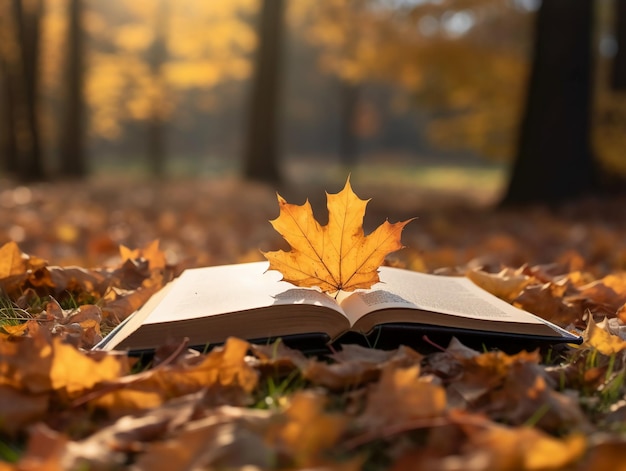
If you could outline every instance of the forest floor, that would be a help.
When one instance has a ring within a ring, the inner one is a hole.
[[[15,240],[23,250],[60,265],[100,266],[116,259],[119,244],[140,248],[156,238],[172,263],[184,260],[195,265],[215,265],[262,259],[261,252],[281,244],[280,237],[268,222],[278,216],[277,191],[290,203],[301,204],[309,198],[317,219],[323,224],[327,217],[325,194],[340,191],[347,175],[336,172],[316,178],[306,174],[307,168],[292,171],[290,182],[279,187],[243,181],[228,175],[218,178],[174,179],[162,181],[106,176],[79,182],[43,183],[26,187],[0,181],[0,243]],[[360,198],[370,199],[364,223],[366,233],[386,219],[392,222],[416,217],[403,233],[405,249],[391,256],[412,268],[426,271],[472,263],[494,267],[498,265],[514,266],[556,262],[577,253],[588,268],[599,274],[626,267],[626,202],[624,198],[588,198],[553,208],[538,206],[520,209],[498,209],[497,205],[500,189],[495,176],[482,174],[460,177],[458,173],[446,178],[443,169],[427,180],[413,179],[411,172],[374,170],[351,176],[352,187]]]
[[[409,174],[387,181],[356,172],[350,178],[357,196],[370,199],[364,225],[366,233],[387,219],[393,222],[416,217],[403,231],[404,249],[390,256],[391,262],[417,271],[465,273],[479,270],[487,290],[566,328],[578,329],[586,341],[581,347],[508,355],[498,351],[477,352],[453,343],[445,351],[423,355],[406,348],[389,351],[349,349],[328,359],[304,359],[298,352],[273,346],[263,349],[236,342],[199,356],[168,346],[140,371],[125,354],[98,355],[87,351],[99,336],[99,323],[110,325],[127,308],[164,280],[149,265],[162,256],[177,272],[186,267],[262,260],[261,251],[282,248],[284,243],[268,222],[278,216],[277,190],[290,203],[302,204],[308,197],[319,222],[326,222],[325,192],[336,193],[344,186],[345,174],[317,180],[302,172],[281,188],[224,177],[156,181],[105,177],[79,182],[45,183],[23,186],[0,182],[0,258],[1,283],[11,301],[33,316],[10,320],[0,332],[0,471],[87,469],[203,469],[210,467],[235,470],[249,464],[259,469],[327,469],[460,470],[619,469],[626,460],[626,334],[626,198],[588,198],[553,208],[497,209],[498,188],[489,178],[476,189],[460,177],[450,183],[414,184]],[[71,302],[94,302],[94,306],[76,308],[38,293],[70,290],[78,294]],[[93,280],[105,279],[122,287],[113,298],[94,287]],[[128,266],[120,256],[120,244],[135,250],[148,247],[158,239],[159,250],[125,252],[137,263]],[[27,255],[17,256],[12,241]],[[147,266],[137,262],[142,256],[150,259]]]

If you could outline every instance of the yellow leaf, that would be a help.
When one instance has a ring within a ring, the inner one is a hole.
[[[35,270],[41,268],[47,264],[44,260],[30,256],[22,252],[16,242],[12,241],[6,243],[0,247],[0,279],[4,279],[13,276],[25,274],[28,270]]]
[[[500,298],[508,302],[512,301],[527,286],[531,283],[532,278],[517,271],[509,269],[505,269],[496,274],[488,273],[481,270],[470,270],[466,275],[469,279],[482,288]]]
[[[285,412],[284,420],[276,423],[268,432],[266,438],[268,442],[272,443],[280,449],[288,450],[296,462],[304,467],[309,466],[314,467],[318,458],[324,451],[336,446],[347,426],[347,421],[345,416],[335,413],[329,413],[325,411],[327,399],[324,395],[309,391],[299,391],[290,398],[290,402]]]
[[[583,346],[589,346],[598,350],[601,354],[609,356],[620,352],[626,349],[626,341],[609,331],[607,325],[606,320],[598,324],[590,317],[586,330],[583,334],[584,342]]]
[[[314,218],[311,206],[308,200],[302,205],[288,204],[285,199],[278,195],[280,211],[279,217],[271,221],[272,226],[290,245],[292,250],[288,252],[282,250],[263,253],[270,262],[269,269],[282,272],[283,280],[302,287],[319,287],[323,292],[350,291],[360,288],[369,288],[379,280],[378,269],[388,254],[402,248],[401,233],[403,229],[412,219],[392,224],[386,221],[370,234],[365,236],[362,225],[368,200],[362,200],[353,192],[348,179],[343,190],[336,194],[327,194],[327,205],[329,216],[329,223],[322,227]]]
[[[150,269],[161,269],[165,267],[166,263],[164,252],[159,249],[159,240],[157,239],[151,242],[141,249],[131,249],[123,245],[119,246],[121,261],[140,259],[146,259],[149,263]]]
[[[579,434],[573,434],[560,438],[555,438],[538,429],[527,427],[509,428],[494,424],[494,425],[470,435],[470,442],[473,448],[487,451],[486,459],[490,465],[484,469],[520,469],[532,471],[566,469],[582,457],[587,447],[587,441],[585,437]]]

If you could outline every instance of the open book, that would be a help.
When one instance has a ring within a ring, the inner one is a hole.
[[[139,310],[113,331],[95,348],[104,349],[152,350],[168,341],[178,341],[188,337],[190,345],[201,347],[223,343],[230,336],[256,341],[267,341],[280,338],[294,338],[306,343],[313,339],[327,344],[348,339],[363,338],[372,346],[405,343],[417,344],[424,334],[472,335],[489,345],[489,338],[514,339],[530,342],[556,343],[561,342],[580,343],[581,338],[532,314],[517,308],[481,289],[467,278],[432,275],[383,266],[379,273],[381,281],[370,289],[347,293],[340,292],[336,299],[313,289],[302,289],[280,280],[282,275],[275,271],[267,271],[268,262],[250,263],[188,269],[154,296]]]

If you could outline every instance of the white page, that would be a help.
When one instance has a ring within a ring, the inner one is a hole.
[[[534,324],[546,324],[544,320],[517,308],[479,288],[469,278],[431,275],[388,267],[380,267],[380,283],[374,285],[371,290],[350,296],[342,295],[341,303],[352,324],[366,313],[380,309],[412,307],[418,309],[449,314],[462,317],[500,322],[514,322]]]
[[[328,296],[315,290],[299,289],[288,283],[280,281],[282,275],[276,271],[266,271],[269,265],[268,261],[192,269],[186,270],[176,281],[167,294],[144,322],[149,324],[197,318],[264,307],[279,304],[307,304],[324,305],[341,313],[341,308]]]

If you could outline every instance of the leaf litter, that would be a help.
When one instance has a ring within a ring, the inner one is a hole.
[[[257,346],[235,338],[208,352],[189,351],[185,345],[163,345],[149,364],[120,352],[92,352],[89,348],[187,266],[262,259],[261,252],[281,242],[267,227],[272,215],[271,191],[254,185],[245,191],[236,187],[215,189],[214,199],[203,199],[204,186],[193,200],[178,194],[169,198],[184,211],[164,203],[158,210],[149,209],[159,197],[149,188],[139,188],[134,207],[105,188],[84,192],[84,205],[67,193],[33,191],[33,198],[3,219],[22,240],[5,240],[0,249],[0,283],[4,297],[0,335],[0,470],[131,469],[239,469],[249,465],[258,469],[529,470],[566,469],[581,470],[620,469],[626,461],[625,387],[626,223],[617,216],[624,203],[591,201],[550,215],[541,209],[493,214],[447,211],[445,215],[411,210],[421,218],[405,233],[405,249],[386,262],[424,271],[464,274],[499,297],[583,335],[584,344],[537,352],[474,351],[455,340],[435,352],[418,352],[404,346],[390,351],[350,346],[324,357],[308,357],[281,344]],[[66,211],[40,213],[55,230],[46,238],[32,222],[33,212],[58,207]],[[391,219],[406,220],[413,215],[387,212]]]

